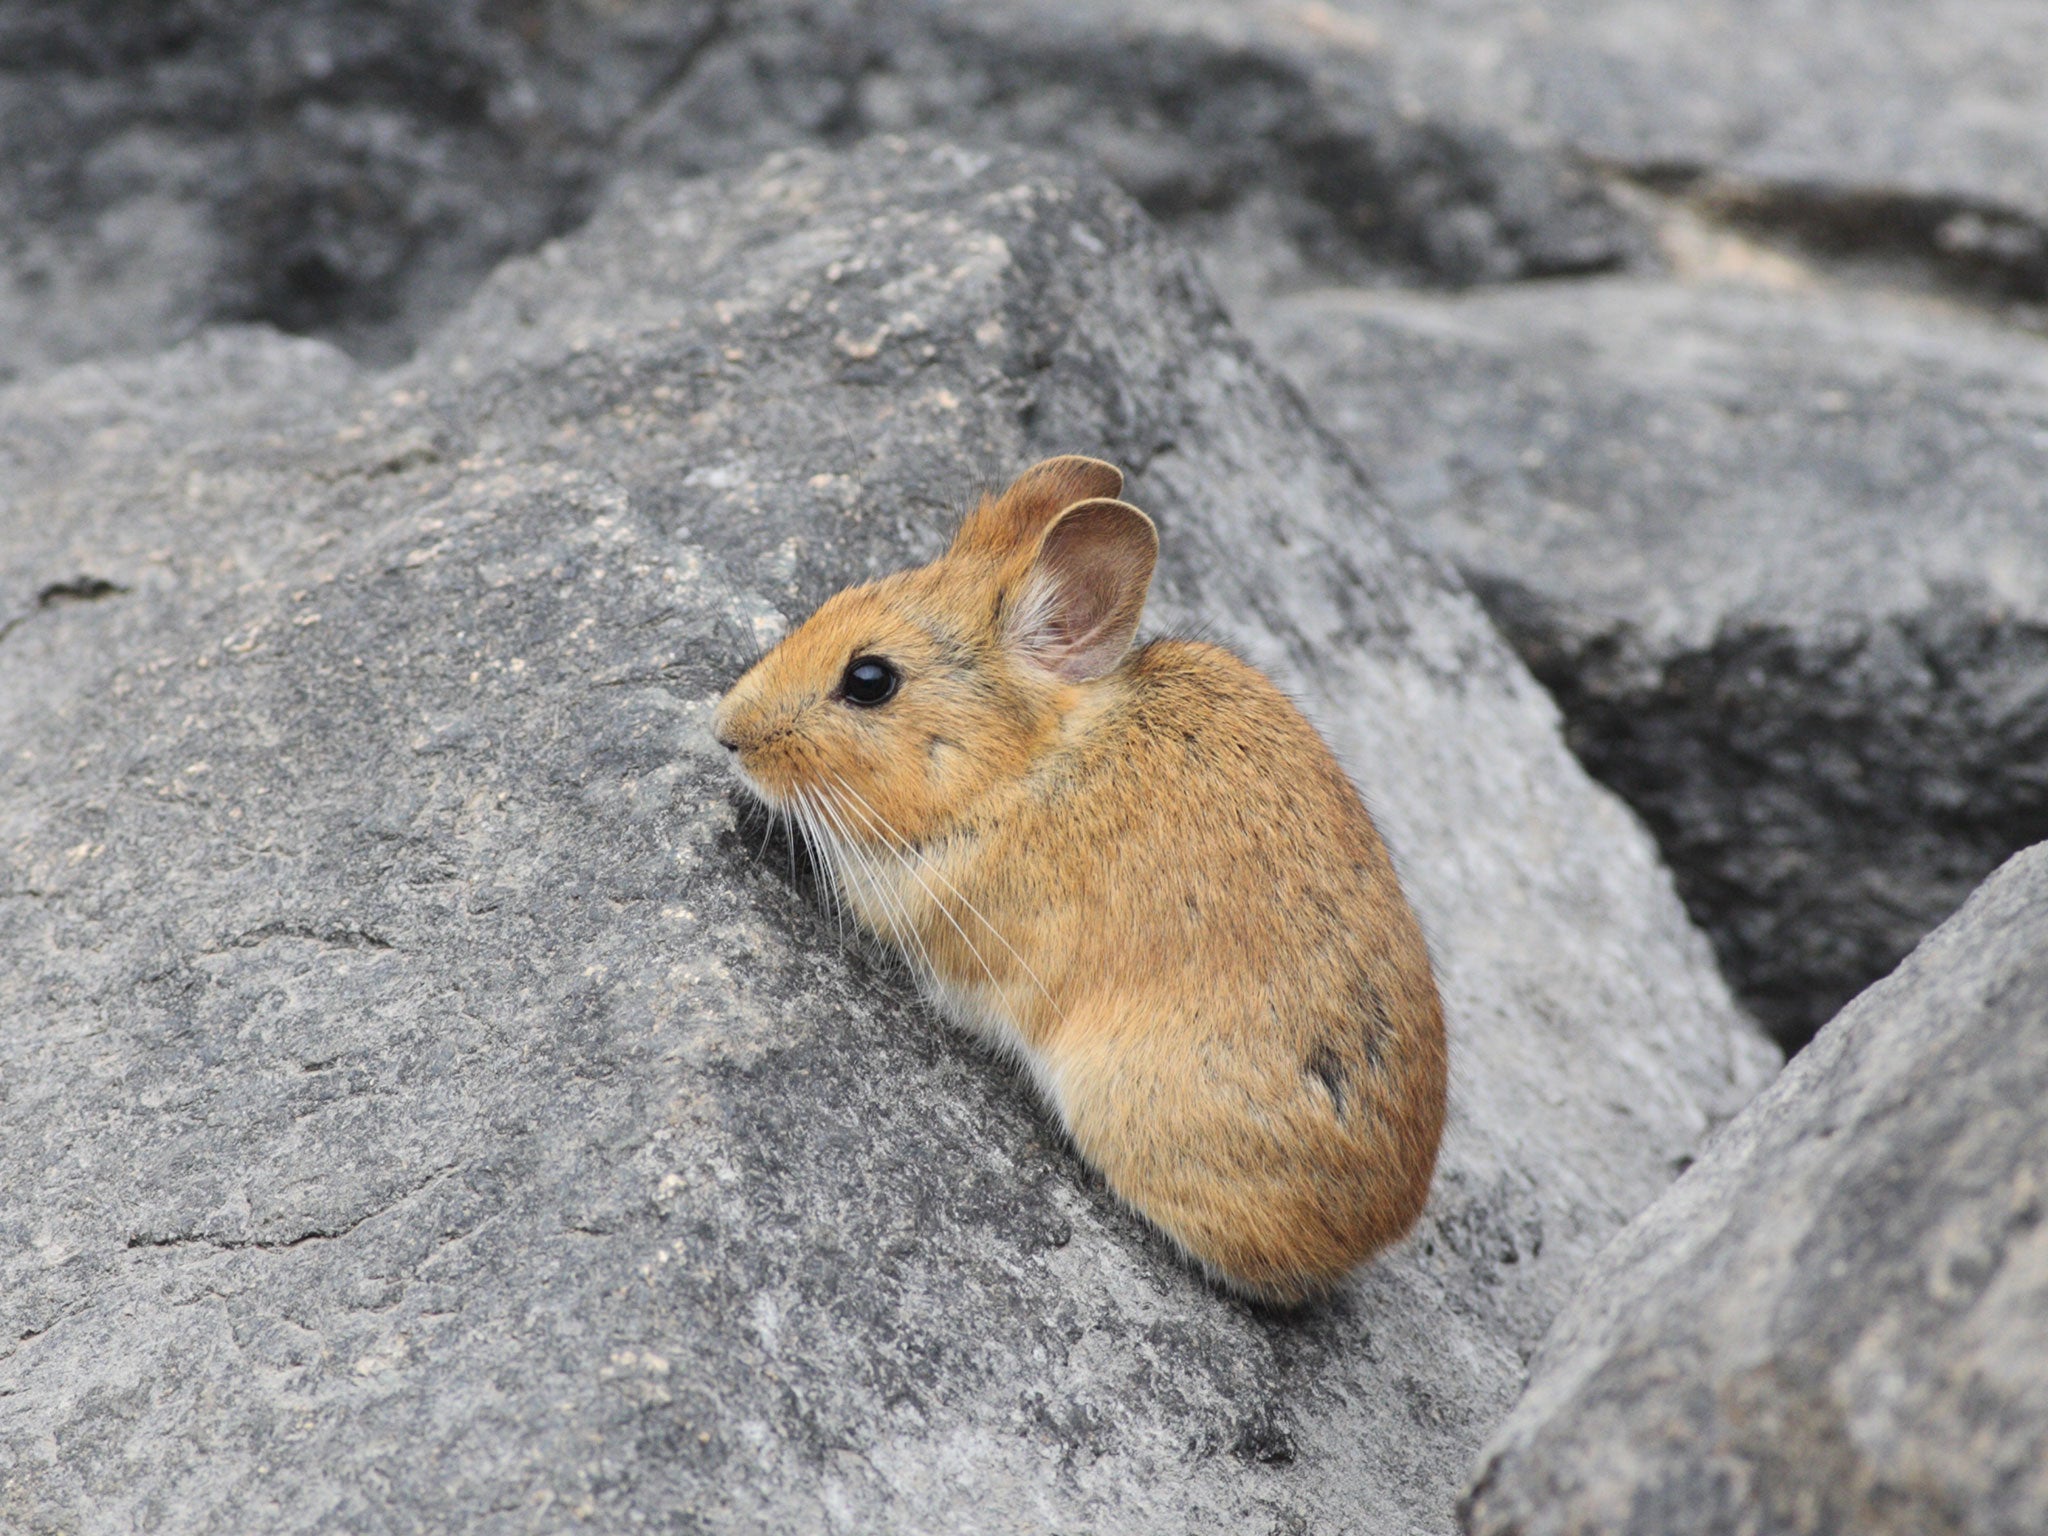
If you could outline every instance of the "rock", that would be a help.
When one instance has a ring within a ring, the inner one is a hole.
[[[921,126],[994,144],[1041,143],[1095,155],[1156,213],[1200,223],[1223,260],[1262,273],[1303,263],[1461,281],[1604,268],[1642,255],[1648,235],[1583,168],[1496,125],[1419,117],[1390,85],[1383,61],[1345,28],[1207,4],[1015,0],[966,8],[933,0],[627,0],[623,3],[414,6],[362,0],[307,6],[79,8],[45,1],[0,16],[0,140],[22,150],[0,162],[0,382],[110,351],[148,351],[215,319],[259,320],[333,340],[370,361],[396,361],[503,257],[576,225],[621,165],[696,171],[752,164],[766,149]]]
[[[90,686],[149,647],[189,654],[192,628],[245,582],[267,573],[282,559],[336,538],[335,530],[293,521],[288,506],[222,493],[223,486],[280,463],[305,468],[304,429],[327,423],[357,384],[357,371],[343,354],[322,343],[250,327],[214,329],[190,340],[167,358],[86,363],[37,384],[0,392],[0,642],[0,740],[16,741],[32,711],[64,712]],[[82,452],[94,466],[89,478],[73,473]]]
[[[710,0],[618,0],[600,7],[546,2],[413,6],[389,0],[343,0],[315,5],[118,3],[81,7],[58,0],[19,0],[0,22],[0,256],[0,382],[110,351],[151,351],[215,319],[263,320],[333,339],[374,360],[396,359],[508,252],[529,249],[587,214],[619,131],[684,67],[714,26]]]
[[[1399,88],[1427,115],[1509,122],[1678,199],[1700,213],[1870,268],[1915,269],[1959,286],[2048,300],[2048,14],[2025,0],[1898,5],[1869,0],[1813,7],[1795,0],[1609,0],[1536,8],[1511,0],[1442,6],[1337,0],[1335,11],[1379,40]]]
[[[1695,1167],[1615,1242],[1543,1348],[1528,1393],[1487,1451],[1466,1515],[1473,1536],[1575,1532],[1776,1532],[2023,1533],[2048,1529],[2048,1126],[2048,845],[2016,856],[1890,977],[1855,1000],[1716,1141]]]
[[[1575,751],[1648,820],[1741,996],[1794,1049],[1861,987],[1885,973],[2012,851],[2048,835],[2048,348],[2035,339],[1896,298],[1613,280],[1442,298],[1326,291],[1282,299],[1250,314],[1256,337],[1366,466],[1404,523],[1457,562],[1525,659],[1561,700]]]
[[[577,224],[621,163],[703,169],[749,164],[764,149],[922,127],[959,137],[1063,147],[1095,157],[1157,215],[1182,220],[1249,289],[1334,269],[1355,278],[1471,282],[1645,265],[1653,222],[1734,224],[1869,268],[1929,270],[1940,283],[2048,299],[2048,28],[2026,2],[1908,6],[1612,0],[1560,9],[1491,2],[1428,7],[1363,0],[1281,7],[1129,0],[761,0],[403,6],[384,0],[190,6],[16,0],[0,25],[0,333],[0,382],[113,350],[149,350],[217,319],[262,320],[328,338],[375,362],[398,359],[502,257]]]
[[[766,149],[923,128],[987,145],[1043,145],[1101,166],[1158,218],[1178,225],[1241,285],[1272,285],[1313,269],[1366,280],[1457,284],[1608,269],[1648,258],[1649,229],[1574,158],[1531,143],[1497,118],[1427,113],[1400,91],[1373,35],[1331,8],[1250,8],[1201,0],[1089,0],[960,6],[924,0],[771,0],[735,7],[731,24],[635,129],[625,149],[640,164],[691,172],[750,160]]]
[[[581,235],[505,267],[412,364],[210,472],[205,519],[263,546],[233,590],[208,588],[118,656],[84,645],[65,708],[28,712],[0,761],[1,980],[0,1525],[187,1531],[328,1527],[1018,1530],[1449,1529],[1454,1490],[1586,1261],[1772,1070],[1772,1052],[1732,1005],[1639,825],[1568,756],[1551,705],[1452,577],[1401,541],[1334,447],[1234,334],[1190,265],[1109,185],[1028,157],[880,140],[843,159],[808,153],[693,185],[629,181]],[[1014,1076],[938,1026],[896,967],[844,944],[749,818],[703,722],[745,659],[834,587],[936,551],[972,490],[1051,450],[1084,448],[1122,461],[1166,541],[1154,623],[1202,626],[1274,671],[1364,783],[1435,946],[1454,1039],[1454,1117],[1432,1206],[1415,1236],[1322,1309],[1267,1316],[1208,1289],[1085,1174]],[[180,484],[140,483],[116,447],[94,434],[8,491],[7,539],[56,546],[19,516],[92,519],[109,499],[169,525]],[[165,357],[146,392],[208,432],[204,355]],[[81,568],[144,591],[119,546]]]

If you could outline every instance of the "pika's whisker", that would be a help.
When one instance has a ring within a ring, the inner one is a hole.
[[[1016,961],[1046,1001],[1056,1019],[1064,1021],[1064,1015],[1033,968],[1023,960],[995,926],[922,852],[911,845],[870,806],[863,812],[850,804],[847,809],[856,811],[884,840],[883,845],[919,885],[965,944],[991,986],[1001,987],[987,959],[920,871],[920,863],[952,893]],[[842,787],[858,801],[862,797],[841,779]]]
[[[830,902],[839,921],[842,940],[845,936],[847,916],[851,915],[853,880],[844,839],[826,813],[821,796],[806,790],[803,795],[807,825],[824,863]]]
[[[821,795],[821,807],[839,829],[846,849],[865,869],[870,889],[894,916],[898,928],[916,950],[916,954],[904,956],[914,975],[921,983],[936,980],[938,972],[926,946],[899,894],[892,890],[875,866],[869,853],[852,834],[841,817],[848,807],[827,792]]]
[[[938,965],[902,893],[883,874],[876,854],[848,829],[848,844],[852,844],[868,868],[874,887],[885,898],[897,921],[897,927],[918,951],[913,968],[922,981],[938,982]],[[851,807],[837,797],[831,797],[841,818],[855,814]],[[983,973],[987,973],[987,965],[982,965]]]
[[[833,850],[814,813],[809,798],[800,792],[792,801],[792,810],[803,830],[806,847],[814,857],[820,899],[842,940],[845,936],[845,916],[838,889],[839,877],[833,858]]]
[[[1063,1019],[1063,1012],[1033,968],[966,894],[951,882],[923,850],[910,843],[843,778],[835,772],[833,776],[843,790],[865,811],[875,828],[899,847],[891,846],[891,850],[922,885],[924,881],[906,855],[912,855],[941,882],[1003,947],[1023,970],[1052,1009],[1055,1018]],[[941,912],[952,918],[944,903],[926,887]],[[971,950],[975,948],[962,930],[961,936]],[[990,972],[986,962],[982,961],[984,973]],[[981,959],[979,951],[975,950],[977,960]]]

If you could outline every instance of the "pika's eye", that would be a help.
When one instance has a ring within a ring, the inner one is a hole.
[[[901,675],[892,664],[879,657],[861,656],[850,662],[842,677],[839,690],[841,697],[848,703],[864,707],[874,707],[886,702],[896,693],[901,681]]]

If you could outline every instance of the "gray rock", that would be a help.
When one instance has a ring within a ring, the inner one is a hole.
[[[1333,292],[1294,296],[1249,313],[1258,341],[1351,447],[1407,525],[1457,562],[1524,657],[1561,700],[1575,751],[1649,821],[1743,998],[1793,1047],[1900,958],[2011,851],[2048,837],[2048,351],[2038,342],[1918,302],[1610,280],[1442,298]]]
[[[988,142],[1056,145],[1097,157],[1156,214],[1195,220],[1232,261],[1263,273],[1310,264],[1458,281],[1605,268],[1642,254],[1648,237],[1584,169],[1493,124],[1420,117],[1348,35],[1211,4],[1016,0],[965,8],[935,0],[631,0],[627,3],[413,6],[370,0],[294,5],[78,7],[44,0],[0,16],[0,383],[108,351],[151,350],[209,320],[261,320],[330,339],[373,361],[395,361],[503,257],[576,225],[620,165],[693,171],[751,165],[765,150],[922,126]]]
[[[620,0],[600,6],[554,3],[413,5],[391,0],[185,5],[136,0],[80,6],[65,0],[14,0],[0,12],[0,383],[109,351],[151,351],[211,320],[261,320],[334,339],[375,360],[402,357],[425,324],[446,314],[504,254],[532,247],[587,214],[617,136],[692,58],[715,24],[711,0]]]
[[[2026,0],[1935,0],[1911,6],[1868,0],[1815,6],[1802,0],[1591,0],[1541,7],[1503,0],[1426,7],[1387,0],[1335,0],[1336,12],[1377,39],[1400,87],[1429,115],[1508,122],[1684,200],[1702,211],[1865,266],[1927,265],[1949,281],[2048,300],[2048,12]]]
[[[151,646],[188,653],[191,629],[244,584],[338,536],[334,530],[296,520],[277,504],[221,492],[260,469],[309,466],[303,436],[316,423],[324,428],[358,382],[355,367],[331,346],[252,326],[205,331],[165,358],[85,363],[33,385],[0,391],[0,652],[0,740],[18,740],[32,712],[64,713],[79,694]],[[74,472],[81,454],[94,466],[89,477]]]
[[[1270,285],[1315,269],[1367,280],[1457,284],[1606,269],[1648,257],[1648,229],[1571,156],[1530,143],[1496,116],[1427,113],[1401,91],[1373,40],[1327,6],[1292,12],[1194,0],[1076,0],[960,6],[925,0],[760,0],[734,8],[730,24],[635,129],[625,148],[641,164],[694,171],[750,159],[765,149],[922,128],[985,144],[1033,143],[1098,164],[1158,218],[1179,224],[1244,281]]]
[[[149,350],[215,319],[259,319],[330,338],[373,360],[399,357],[501,257],[576,224],[618,164],[736,167],[768,148],[919,127],[1086,151],[1158,215],[1188,219],[1218,256],[1266,282],[1308,268],[1461,283],[1642,264],[1648,224],[1614,182],[1675,194],[1684,207],[1864,262],[1918,264],[2039,300],[2048,293],[2048,32],[2031,4],[1835,5],[1609,0],[1559,9],[1512,4],[1235,6],[1216,0],[996,0],[970,7],[929,0],[650,0],[406,6],[387,0],[181,6],[16,0],[0,22],[0,382],[110,350]]]
[[[2048,1083],[2048,846],[2015,857],[1891,977],[1856,1000],[1716,1141],[1699,1163],[1616,1241],[1543,1348],[1527,1395],[1487,1451],[1466,1515],[1473,1536],[1578,1532],[1856,1532],[2020,1536],[2048,1526]]]
[[[1445,1531],[1470,1455],[1518,1390],[1524,1359],[1594,1253],[1773,1069],[1773,1053],[1733,1006],[1639,825],[1568,756],[1552,707],[1455,580],[1396,535],[1343,458],[1235,336],[1192,268],[1114,188],[1035,159],[879,140],[843,160],[807,152],[731,180],[627,183],[584,233],[504,268],[420,357],[208,480],[209,523],[269,543],[231,592],[201,591],[121,655],[85,648],[64,709],[29,713],[0,760],[0,1116],[0,1524],[35,1530],[624,1529]],[[1435,946],[1454,1039],[1454,1118],[1433,1203],[1416,1235],[1324,1308],[1273,1317],[1209,1290],[1085,1173],[1012,1073],[942,1030],[895,966],[843,943],[744,810],[704,722],[752,652],[836,586],[937,551],[972,490],[1051,450],[1084,448],[1122,461],[1165,536],[1155,623],[1202,626],[1266,666],[1300,698],[1367,789]],[[137,485],[117,450],[92,437],[36,471],[39,517],[88,516],[104,493],[167,520],[180,484]],[[210,375],[190,351],[157,364],[152,400]],[[116,548],[88,568],[141,590]],[[214,406],[186,388],[195,436]]]

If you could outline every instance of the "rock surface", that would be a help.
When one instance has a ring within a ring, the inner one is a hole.
[[[16,713],[0,768],[0,1007],[0,1524],[26,1530],[774,1529],[1443,1531],[1471,1452],[1517,1391],[1524,1358],[1595,1252],[1772,1070],[1771,1052],[1736,1012],[1639,826],[1568,757],[1551,706],[1458,585],[1396,536],[1349,466],[1229,329],[1189,264],[1108,186],[1029,159],[880,141],[843,160],[804,154],[727,182],[630,182],[582,235],[505,268],[405,372],[349,381],[330,356],[244,338],[177,352],[133,375],[70,373],[7,400],[6,571],[20,593],[87,573],[130,594],[31,614],[1,648],[56,620],[137,627],[76,645],[77,672]],[[1267,1317],[1207,1290],[1085,1176],[1010,1074],[941,1031],[895,969],[844,947],[743,815],[704,717],[747,656],[836,585],[935,551],[974,484],[1072,448],[1122,460],[1166,542],[1154,622],[1207,625],[1293,689],[1364,783],[1434,941],[1454,1035],[1454,1120],[1433,1205],[1417,1235],[1324,1309]],[[222,356],[312,377],[300,419],[213,420]],[[145,528],[198,515],[192,581],[151,583],[147,540],[100,539],[110,505]],[[139,398],[162,406],[134,435],[110,424]],[[85,423],[67,455],[48,422]]]
[[[382,0],[203,6],[22,0],[0,21],[0,382],[110,350],[150,350],[215,319],[261,319],[333,339],[374,360],[400,356],[503,256],[576,224],[620,165],[736,167],[769,148],[916,128],[1074,149],[1097,159],[1155,213],[1196,223],[1217,255],[1266,278],[1297,265],[1465,282],[1641,265],[1654,218],[1627,189],[1841,258],[2041,300],[2048,288],[2048,28],[2030,3],[1806,6],[1786,0],[1605,0],[1558,10],[1497,1],[1430,8],[1368,0],[1248,7],[1215,0],[982,0],[626,0],[601,6],[542,0],[418,7]]]
[[[396,0],[316,0],[312,3],[13,0],[0,16],[0,383],[109,351],[151,351],[211,320],[258,319],[336,339],[371,358],[398,357],[509,252],[528,249],[587,215],[618,136],[692,57],[715,24],[712,0],[618,0],[599,7],[553,0],[415,5]]]
[[[358,383],[357,369],[332,346],[249,326],[206,331],[166,357],[86,363],[37,384],[0,392],[0,506],[6,507],[0,564],[0,742],[22,739],[29,715],[63,708],[168,629],[187,630],[288,551],[336,538],[336,530],[293,518],[274,505],[234,492],[251,477],[305,465],[305,432],[324,426]],[[94,466],[90,476],[74,472],[82,457]]]
[[[965,5],[946,0],[762,0],[734,7],[727,27],[635,129],[625,148],[640,163],[690,171],[750,159],[765,149],[923,128],[986,144],[1034,143],[1097,163],[1158,218],[1183,224],[1195,240],[1247,283],[1272,284],[1306,268],[1377,278],[1452,284],[1603,270],[1648,256],[1649,230],[1570,155],[1527,142],[1499,118],[1425,112],[1399,88],[1373,34],[1330,7],[1248,7],[1217,0],[1072,0]]]
[[[996,144],[1039,143],[1094,156],[1155,213],[1211,224],[1236,262],[1262,273],[1308,262],[1458,281],[1607,268],[1647,251],[1646,231],[1569,157],[1525,145],[1500,125],[1417,115],[1366,40],[1330,12],[1321,21],[1221,4],[1127,0],[733,0],[629,0],[600,7],[545,0],[421,7],[371,0],[292,5],[78,7],[46,0],[0,14],[0,382],[108,351],[152,350],[208,321],[260,319],[336,341],[372,361],[398,358],[508,252],[528,249],[585,218],[599,188],[622,166],[691,171],[751,165],[766,150],[923,126]]]
[[[1831,1532],[2021,1536],[2048,1528],[2048,1126],[2048,845],[2017,856],[1892,975],[1846,1010],[1606,1254],[1538,1358],[1529,1392],[1489,1449],[1467,1515],[1473,1534]]]
[[[1279,299],[1248,314],[1256,339],[1350,446],[1403,522],[1457,562],[1521,654],[1561,701],[1575,751],[1648,820],[1743,998],[1794,1048],[1863,987],[1884,974],[2008,855],[2048,834],[2048,343],[1929,305],[1811,288],[1777,292],[1651,280],[1606,280],[1439,297],[1325,290]]]
[[[1334,10],[1378,39],[1400,89],[1429,114],[1520,124],[1525,135],[1558,143],[1623,174],[1678,193],[1706,213],[1823,253],[1893,270],[1921,266],[1946,283],[2048,300],[2048,12],[2026,0],[1935,0],[1910,6],[1879,0],[1578,0],[1569,6],[1531,6],[1508,0],[1424,6],[1389,0],[1334,0]]]

